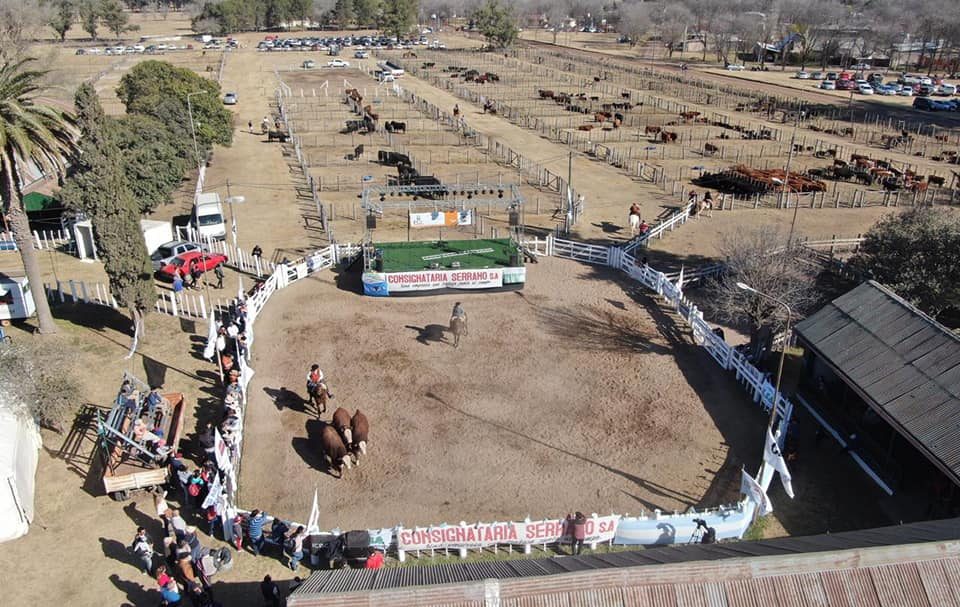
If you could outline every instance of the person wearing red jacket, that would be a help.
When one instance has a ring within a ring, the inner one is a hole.
[[[585,529],[586,517],[579,511],[573,516],[568,514],[566,518],[567,532],[570,536],[571,540],[571,551],[573,555],[579,555],[582,549],[585,538]]]
[[[370,555],[367,560],[365,564],[365,569],[378,569],[383,567],[384,563],[384,555],[382,551],[376,549],[372,549]]]

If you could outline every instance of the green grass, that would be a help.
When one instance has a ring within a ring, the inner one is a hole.
[[[551,546],[545,550],[540,546],[533,546],[530,555],[523,554],[523,547],[516,547],[510,552],[505,548],[500,548],[496,554],[491,547],[480,550],[468,550],[466,558],[460,559],[458,550],[450,550],[448,555],[442,550],[437,550],[432,558],[429,551],[422,551],[419,559],[414,552],[408,552],[406,562],[401,563],[395,558],[390,558],[385,561],[385,567],[393,568],[406,567],[424,567],[445,564],[502,561],[525,559],[540,559],[569,555],[569,547],[565,546],[559,549]],[[603,554],[645,549],[641,546],[628,546],[600,544],[595,551],[592,551],[585,545],[580,555]]]
[[[765,516],[756,518],[752,525],[748,528],[743,537],[743,541],[755,541],[764,539],[767,528],[769,524],[770,518],[769,516]]]
[[[440,268],[449,269],[454,261],[460,262],[460,269],[480,269],[510,266],[510,256],[513,250],[509,239],[443,241],[442,247],[435,241],[425,241],[382,243],[374,243],[375,248],[382,250],[383,260],[383,271],[389,273],[429,269],[432,263],[438,263]],[[423,258],[452,253],[447,257],[428,259]],[[461,254],[472,250],[483,250],[483,253]]]

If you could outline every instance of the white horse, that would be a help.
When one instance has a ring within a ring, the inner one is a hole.
[[[629,214],[629,224],[632,236],[635,236],[639,234],[640,228],[641,219],[639,215],[635,214]]]

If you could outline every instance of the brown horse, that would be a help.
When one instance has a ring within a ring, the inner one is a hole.
[[[328,400],[332,396],[325,382],[319,382],[312,387],[309,394],[310,401],[316,407],[318,419],[325,411],[326,413]]]
[[[458,317],[451,318],[449,330],[453,333],[454,339],[453,346],[458,348],[461,335],[468,335],[468,326],[466,320]]]

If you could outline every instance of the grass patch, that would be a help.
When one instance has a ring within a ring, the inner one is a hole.
[[[742,539],[745,541],[755,541],[764,539],[769,524],[770,518],[769,516],[758,517],[755,520],[747,530]]]

